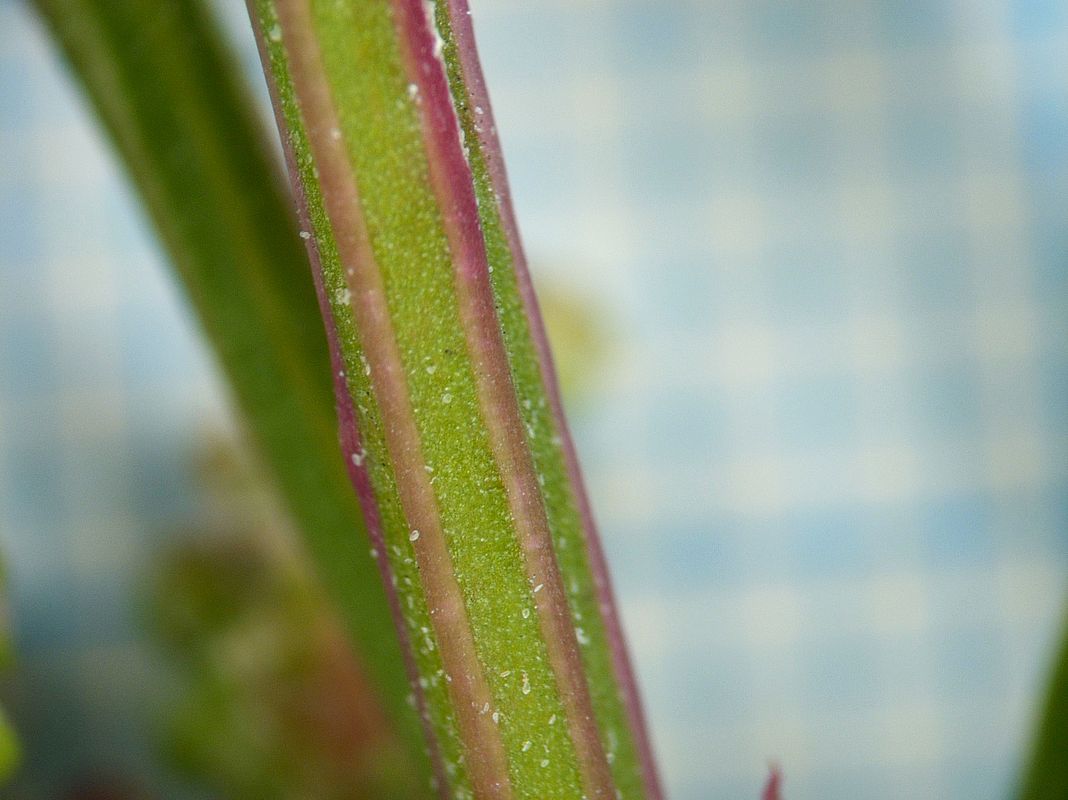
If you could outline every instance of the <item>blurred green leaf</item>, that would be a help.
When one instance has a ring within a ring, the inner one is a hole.
[[[10,776],[20,761],[21,752],[16,735],[2,711],[0,711],[0,781],[4,780]]]
[[[17,736],[1,707],[0,709],[0,783],[6,780],[14,771],[21,759],[21,750]],[[4,564],[0,561],[0,670],[6,670],[12,663],[14,658],[7,598],[7,579]]]
[[[1063,640],[1056,660],[1039,722],[1031,756],[1031,762],[1026,773],[1022,790],[1019,795],[1019,800],[1068,800],[1068,625],[1066,625]]]
[[[378,571],[369,557],[362,517],[339,452],[328,352],[304,248],[297,235],[295,219],[235,65],[200,0],[37,0],[36,4],[81,83],[142,198],[226,375],[252,438],[342,616],[379,697],[409,748],[408,771],[428,777],[418,719],[407,701],[408,680]]]

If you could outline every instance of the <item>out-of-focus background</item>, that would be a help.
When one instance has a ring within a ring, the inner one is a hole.
[[[789,800],[992,800],[1010,797],[1068,594],[1068,4],[1054,0],[471,0],[523,234],[559,345],[573,425],[611,562],[667,786],[675,800],[755,798],[769,759],[782,764]],[[25,750],[12,797],[273,797],[253,777],[299,782],[263,732],[288,730],[261,696],[231,687],[288,680],[280,663],[335,664],[335,645],[302,641],[286,609],[313,594],[282,534],[264,537],[272,516],[240,451],[223,384],[133,196],[33,14],[20,1],[0,3],[0,532],[17,663],[4,679],[6,701]],[[256,63],[239,4],[219,3],[251,72]],[[199,753],[195,742],[211,728],[233,752]],[[216,620],[216,591],[240,614]]]

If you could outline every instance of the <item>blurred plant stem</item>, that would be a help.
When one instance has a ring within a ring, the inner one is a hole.
[[[370,558],[358,503],[347,480],[338,447],[328,354],[305,253],[298,238],[294,216],[237,69],[200,0],[37,0],[36,4],[110,137],[156,228],[225,373],[251,439],[337,606],[376,693],[407,752],[404,769],[424,788],[430,781],[417,717],[407,700],[410,688],[378,571]]]
[[[251,0],[251,8],[320,293],[330,343],[345,447],[407,651],[439,781],[446,793],[457,798],[657,798],[660,790],[605,565],[563,415],[556,377],[520,243],[466,2],[407,0]]]

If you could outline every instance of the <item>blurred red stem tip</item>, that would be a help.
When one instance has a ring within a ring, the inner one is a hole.
[[[762,800],[781,800],[780,790],[782,779],[780,769],[775,765],[770,766],[770,773],[762,795]]]

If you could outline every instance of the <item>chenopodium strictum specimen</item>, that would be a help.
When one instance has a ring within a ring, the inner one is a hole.
[[[250,0],[250,8],[282,135],[331,346],[342,441],[401,636],[441,795],[459,798],[660,798],[661,793],[601,551],[564,419],[550,356],[513,216],[497,136],[477,56],[466,0]]]

